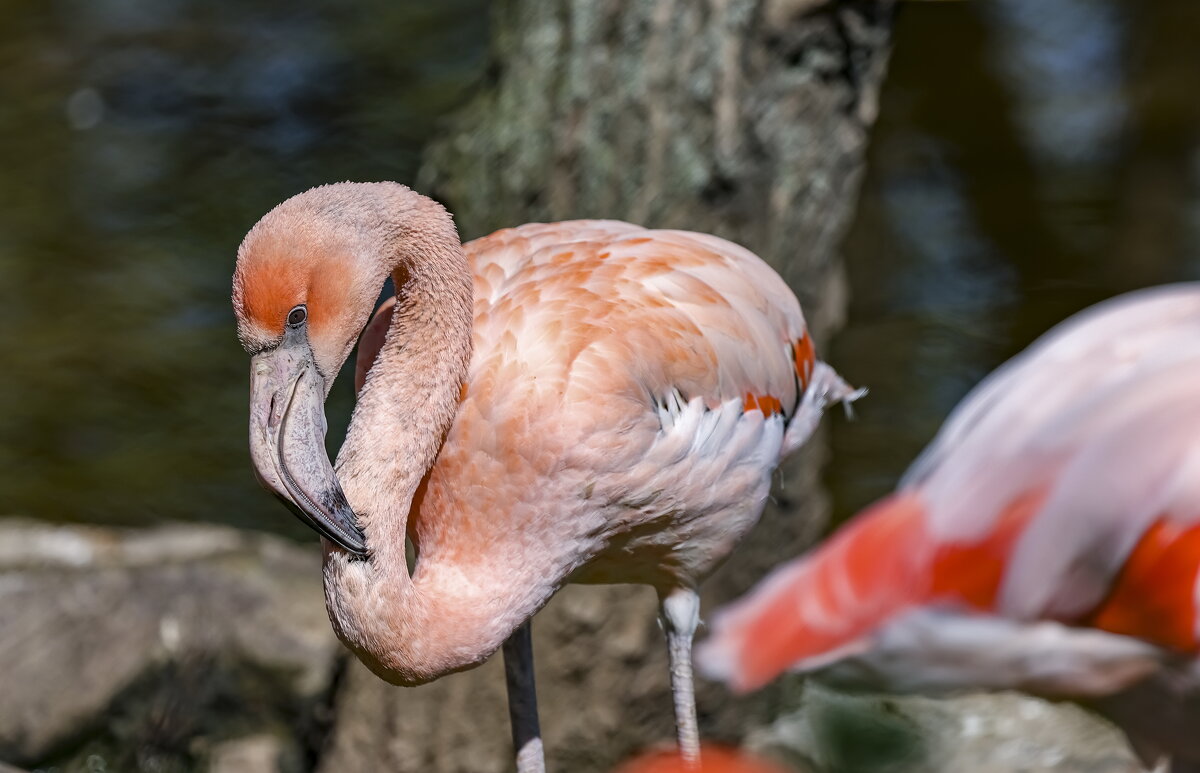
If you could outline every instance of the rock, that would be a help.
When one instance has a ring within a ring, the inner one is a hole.
[[[1051,773],[1140,773],[1141,769],[1123,736],[1104,720],[1072,704],[1055,704],[1013,693],[963,695],[949,698],[852,696],[809,683],[797,707],[782,714],[774,723],[751,734],[746,741],[751,748],[789,758],[816,771],[867,773]]]
[[[212,742],[252,729],[283,729],[296,738],[295,725],[307,721],[328,691],[340,651],[323,610],[319,552],[272,537],[212,526],[172,526],[143,531],[64,526],[5,520],[0,521],[0,662],[5,663],[6,689],[0,692],[0,759],[27,766],[55,764],[62,770],[196,769]]]
[[[499,656],[475,671],[449,676],[418,689],[392,688],[351,660],[340,681],[335,678],[345,658],[329,627],[323,605],[318,551],[269,537],[216,527],[174,526],[142,532],[0,521],[0,656],[5,664],[5,690],[0,691],[0,760],[67,773],[138,770],[273,773],[373,770],[502,773],[512,767],[502,668]],[[735,699],[713,684],[698,685],[705,736],[722,742],[739,740],[806,773],[994,773],[1066,771],[1129,773],[1140,770],[1122,737],[1104,722],[1071,705],[1054,705],[1016,695],[974,695],[945,699],[850,696],[791,679],[770,692]],[[671,738],[670,700],[664,683],[665,659],[652,590],[636,587],[567,588],[534,621],[543,727],[552,769],[605,771],[636,750]],[[724,595],[752,579],[730,565],[711,584]],[[766,525],[782,531],[774,505]]]
[[[509,734],[503,669],[498,655],[475,671],[451,675],[417,688],[399,688],[383,682],[356,661],[349,666],[337,703],[335,731],[317,769],[318,773],[385,770],[395,773],[451,773],[507,773],[513,766]]]
[[[215,748],[210,758],[209,773],[272,773],[281,769],[284,762],[285,744],[277,737],[269,735],[256,735],[222,743]]]

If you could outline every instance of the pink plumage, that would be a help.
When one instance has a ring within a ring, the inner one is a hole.
[[[1143,291],[1102,304],[1061,325],[980,384],[958,407],[891,497],[864,512],[815,552],[779,569],[743,599],[715,615],[712,637],[699,650],[701,666],[739,689],[755,688],[785,669],[824,670],[827,675],[906,689],[1013,687],[1058,697],[1102,698],[1132,686],[1176,653],[1190,658],[1200,651],[1197,608],[1200,557],[1200,285],[1188,284]]]
[[[679,231],[653,231],[617,221],[576,221],[510,228],[464,245],[475,276],[474,351],[458,412],[409,528],[421,552],[481,553],[519,533],[573,548],[532,557],[514,549],[510,557],[490,551],[489,563],[508,562],[514,572],[545,561],[536,574],[543,585],[555,586],[566,578],[586,582],[648,582],[661,588],[696,583],[726,554],[760,514],[775,465],[809,436],[825,404],[856,396],[827,366],[815,359],[798,301],[777,274],[750,252],[718,237]],[[389,299],[363,333],[356,366],[363,382],[382,341],[394,303]],[[525,614],[545,599],[542,591],[531,589],[512,614]],[[488,519],[487,512],[506,512],[505,519]]]
[[[504,646],[519,771],[541,771],[527,622],[566,582],[650,584],[659,592],[682,754],[693,763],[700,752],[691,681],[691,641],[698,619],[697,586],[760,517],[776,465],[811,434],[825,405],[859,396],[816,356],[798,301],[777,274],[750,252],[718,237],[680,231],[656,231],[610,220],[523,225],[462,245],[449,216],[439,205],[398,184],[344,184],[320,187],[283,202],[252,229],[240,249],[233,290],[241,338],[252,357],[251,452],[259,478],[326,539],[326,603],[337,635],[374,673],[396,684],[414,684],[477,665]],[[335,469],[326,458],[320,402],[360,332],[356,408]],[[372,304],[388,274],[398,295],[370,318]],[[418,556],[411,574],[405,555],[410,540]]]

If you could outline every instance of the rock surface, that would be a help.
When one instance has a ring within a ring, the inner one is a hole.
[[[328,691],[339,651],[323,610],[318,550],[299,547],[276,538],[217,527],[175,526],[143,531],[51,526],[21,521],[0,521],[0,662],[4,663],[6,689],[0,691],[0,760],[28,766],[56,763],[61,769],[192,770],[207,756],[207,744],[245,733],[247,727],[279,729],[285,733],[296,765],[300,765],[297,725]]]
[[[1122,735],[1100,718],[1071,704],[1054,704],[1017,694],[974,694],[938,699],[915,696],[852,696],[811,684],[801,689],[798,680],[791,680],[802,697],[771,724],[751,733],[746,744],[759,752],[772,754],[806,771],[876,773],[1139,773],[1142,769]]]
[[[264,536],[211,527],[170,527],[142,532],[0,521],[0,657],[5,664],[5,689],[0,691],[0,760],[34,770],[82,771],[206,771],[210,773],[276,773],[374,770],[502,773],[511,769],[503,674],[498,656],[476,671],[450,676],[422,688],[400,689],[383,683],[355,661],[337,678],[345,657],[330,630],[323,606],[317,549]],[[805,773],[1048,773],[1052,771],[1131,773],[1139,769],[1122,738],[1107,725],[1078,709],[1011,695],[972,695],[950,699],[853,697],[787,679],[775,692],[735,698],[714,685],[700,684],[699,702],[710,739],[738,740]],[[650,589],[570,587],[534,621],[538,680],[551,770],[606,770],[636,749],[671,738],[670,700],[662,680],[666,660]],[[757,540],[788,531],[774,506]],[[715,579],[717,589],[745,581],[732,566]]]
[[[286,743],[276,736],[260,734],[225,742],[215,747],[210,757],[208,773],[265,773],[269,771],[277,771],[286,766]]]

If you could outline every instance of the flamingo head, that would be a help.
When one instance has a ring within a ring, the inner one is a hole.
[[[318,187],[289,199],[264,216],[248,234],[239,248],[233,284],[233,301],[240,340],[251,358],[250,446],[254,467],[260,482],[282,500],[298,517],[336,545],[360,557],[366,554],[365,537],[335,475],[325,447],[324,401],[337,373],[365,324],[390,266],[388,244],[393,238],[384,209],[400,185],[345,183]]]

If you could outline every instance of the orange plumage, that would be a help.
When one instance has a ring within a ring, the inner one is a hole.
[[[702,666],[737,689],[754,689],[786,669],[818,672],[836,680],[865,681],[874,686],[937,690],[976,686],[1027,689],[1050,697],[1101,700],[1134,737],[1181,754],[1200,756],[1200,750],[1169,722],[1137,724],[1145,710],[1119,710],[1134,684],[1184,727],[1200,720],[1194,699],[1200,683],[1187,664],[1200,652],[1200,398],[1200,284],[1160,288],[1114,300],[1063,324],[987,379],[963,401],[893,495],[860,514],[811,554],[778,569],[747,596],[716,615],[711,638],[699,648]]]
[[[614,773],[788,773],[787,769],[775,763],[724,747],[710,745],[704,747],[700,765],[692,765],[676,751],[665,751],[651,752],[633,759],[619,767]]]

